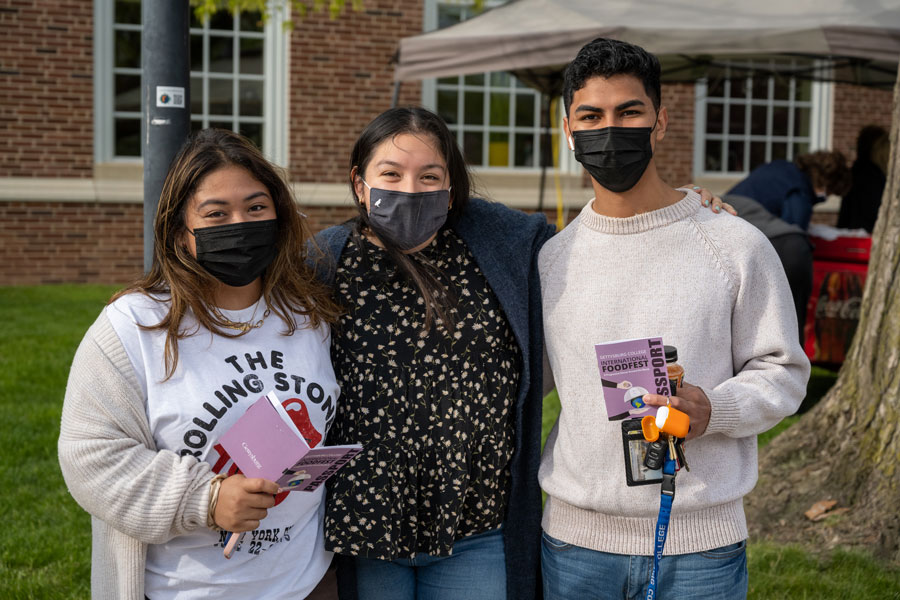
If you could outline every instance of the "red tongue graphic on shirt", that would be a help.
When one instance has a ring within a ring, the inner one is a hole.
[[[281,403],[302,435],[310,448],[316,447],[321,441],[323,436],[315,428],[311,422],[307,408],[303,401],[298,398],[290,398]]]

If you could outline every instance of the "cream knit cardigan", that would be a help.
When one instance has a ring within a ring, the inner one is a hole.
[[[149,543],[160,543],[206,525],[210,481],[213,477],[208,464],[193,457],[181,457],[168,450],[157,450],[149,427],[143,394],[129,359],[104,310],[85,335],[74,357],[66,389],[58,447],[60,466],[71,495],[92,517],[92,599],[143,600],[146,551]]]

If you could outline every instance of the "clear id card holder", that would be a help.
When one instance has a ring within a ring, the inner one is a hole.
[[[661,469],[649,469],[644,465],[645,458],[650,447],[650,443],[645,440],[642,430],[640,419],[624,419],[621,423],[624,453],[626,481],[628,486],[648,485],[661,483],[663,478]]]

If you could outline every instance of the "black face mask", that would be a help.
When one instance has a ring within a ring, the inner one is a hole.
[[[602,129],[573,131],[575,157],[599,184],[610,191],[620,193],[631,189],[641,178],[653,156],[653,152],[650,139],[652,128],[644,127],[607,127]]]
[[[411,193],[370,187],[368,183],[364,182],[369,189],[369,222],[376,234],[386,237],[405,251],[423,244],[441,228],[447,219],[450,199],[449,190],[439,190]]]
[[[238,287],[248,285],[263,273],[276,256],[277,234],[277,218],[263,221],[249,221],[209,227],[197,228],[191,232],[196,242],[196,259],[201,266],[225,285]]]

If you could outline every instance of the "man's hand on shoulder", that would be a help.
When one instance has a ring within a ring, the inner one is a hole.
[[[668,403],[673,407],[686,413],[690,419],[690,431],[685,439],[689,440],[701,436],[706,430],[711,414],[711,405],[709,399],[701,388],[684,382],[683,387],[678,388],[678,395],[670,398],[662,395],[648,394],[644,396],[644,400],[648,405],[657,406],[664,406]]]

